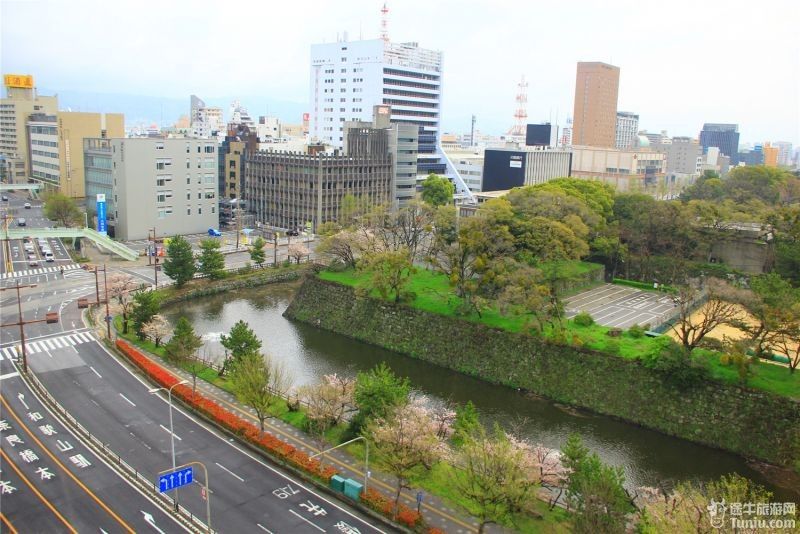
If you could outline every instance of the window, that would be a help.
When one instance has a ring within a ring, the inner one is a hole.
[[[198,208],[198,215],[202,215],[202,207],[198,207],[197,210]]]
[[[186,168],[189,169],[190,167],[190,161],[188,158],[186,161]]]
[[[213,205],[211,208],[211,213],[214,214],[215,212],[215,208]]]
[[[158,144],[157,142],[155,148],[158,150],[164,150],[164,144],[163,142],[159,142]]]
[[[190,185],[190,175],[186,175],[186,184],[189,185]]]
[[[346,70],[348,69],[342,68],[341,71],[341,73],[346,73]]]
[[[207,153],[214,153],[215,151],[215,147],[212,145],[206,145],[204,148],[204,152]]]
[[[161,203],[166,202],[166,194],[163,192],[158,192],[157,195],[157,202]]]
[[[191,215],[191,208],[187,208],[187,212],[186,215]]]
[[[186,143],[186,153],[190,153],[190,144],[188,143]]]
[[[347,60],[347,58],[346,57],[342,57],[341,60],[341,62],[346,62]]]
[[[157,170],[163,170],[167,169],[172,166],[172,162],[171,158],[160,158],[156,160],[156,166]]]
[[[186,200],[189,201],[191,200],[191,193],[189,192],[187,192],[186,196]]]
[[[202,148],[199,144],[197,147],[197,153],[201,153]]]

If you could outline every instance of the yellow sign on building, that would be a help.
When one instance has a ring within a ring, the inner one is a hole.
[[[8,74],[4,76],[4,85],[9,88],[17,88],[30,89],[34,88],[33,75],[28,75]]]

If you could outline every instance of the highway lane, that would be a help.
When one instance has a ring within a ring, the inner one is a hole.
[[[212,521],[216,529],[231,532],[250,532],[260,530],[259,525],[273,532],[336,532],[345,527],[355,527],[361,532],[379,531],[356,513],[343,505],[306,488],[299,482],[278,472],[264,461],[245,451],[226,437],[186,416],[182,410],[176,408],[174,415],[177,465],[198,459],[206,464],[210,472],[212,495]],[[91,432],[110,446],[141,472],[155,480],[157,473],[171,466],[168,406],[164,398],[148,393],[149,385],[142,382],[95,343],[85,343],[81,345],[32,355],[28,361],[47,388]],[[205,508],[196,489],[181,491],[180,502],[194,513],[203,516]]]
[[[36,398],[14,371],[8,361],[0,361],[2,392],[0,397],[0,488],[4,521],[20,532],[159,532],[185,532],[184,528],[158,506],[123,480],[61,424]]]

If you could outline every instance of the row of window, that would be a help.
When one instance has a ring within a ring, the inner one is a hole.
[[[391,99],[384,98],[383,101],[384,104],[401,106],[408,106],[430,108],[434,109],[438,108],[438,103],[430,102],[419,102],[403,100]]]
[[[34,134],[53,135],[57,135],[57,127],[34,126],[30,126],[30,133]]]
[[[58,143],[55,141],[49,141],[37,139],[32,139],[31,142],[32,145],[44,146],[53,147],[58,147]]]
[[[38,150],[31,150],[31,154],[50,158],[58,159],[59,156],[57,152],[50,152]]]

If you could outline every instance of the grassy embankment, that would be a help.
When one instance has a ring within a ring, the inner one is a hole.
[[[480,316],[474,312],[467,315],[460,315],[460,302],[443,274],[427,270],[418,270],[405,289],[417,295],[408,305],[424,311],[450,316],[512,332],[531,332],[529,317],[502,314],[495,308],[482,310]],[[636,359],[659,351],[663,342],[655,338],[644,337],[634,338],[626,332],[617,338],[606,335],[610,328],[598,325],[580,326],[571,321],[565,321],[567,339],[574,345],[605,352],[629,359]],[[800,398],[800,373],[790,374],[787,368],[766,363],[754,366],[754,373],[747,381],[747,386],[783,396]],[[708,362],[711,377],[722,382],[734,384],[740,383],[736,367],[721,364],[718,352],[697,349],[694,355]],[[319,275],[322,279],[358,288],[368,287],[369,275],[349,270],[340,272],[324,271]],[[552,328],[546,326],[541,335],[551,338],[554,333]],[[373,291],[372,296],[379,298],[377,292]]]

